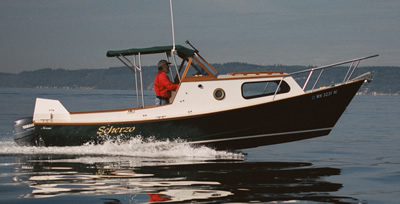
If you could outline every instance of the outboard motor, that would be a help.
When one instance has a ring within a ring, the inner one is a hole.
[[[14,135],[14,140],[18,145],[25,146],[39,146],[39,135],[36,133],[35,128],[33,121],[33,117],[27,117],[14,121],[14,125],[13,129]]]

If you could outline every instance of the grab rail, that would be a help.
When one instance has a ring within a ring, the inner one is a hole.
[[[321,70],[319,75],[312,88],[311,91],[313,91],[319,80],[322,74],[325,69],[345,64],[351,63],[351,64],[347,72],[343,81],[343,83],[347,83],[350,79],[355,70],[358,66],[360,62],[361,61],[366,59],[373,58],[379,56],[378,54],[374,55],[365,57],[357,58],[341,62],[323,66],[313,68],[299,71],[290,73],[286,76],[282,77],[282,78],[274,94],[273,100],[274,100],[276,95],[278,92],[282,82],[286,77],[295,75],[309,72],[309,74],[304,84],[302,89],[304,91],[308,84],[310,79],[313,74],[314,71]],[[356,62],[355,66],[354,62]]]

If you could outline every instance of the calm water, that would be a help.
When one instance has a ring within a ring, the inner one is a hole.
[[[0,89],[0,203],[69,203],[73,202],[102,203],[192,202],[203,203],[239,203],[260,202],[283,203],[318,203],[322,202],[341,203],[399,203],[400,196],[400,96],[356,96],[332,132],[329,136],[285,144],[248,149],[237,152],[216,151],[206,147],[192,147],[182,142],[159,142],[145,143],[139,138],[133,139],[128,143],[120,145],[109,143],[99,146],[90,145],[77,147],[20,147],[15,145],[12,138],[12,124],[15,119],[32,115],[35,97],[58,99],[71,111],[108,109],[130,107],[136,105],[136,100],[131,91],[32,89]],[[148,92],[146,98],[146,103],[153,104],[152,92]]]

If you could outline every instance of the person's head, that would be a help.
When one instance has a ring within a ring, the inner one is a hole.
[[[169,64],[171,64],[171,63],[165,60],[160,60],[158,63],[158,70],[161,70],[167,73],[170,71],[169,68]]]

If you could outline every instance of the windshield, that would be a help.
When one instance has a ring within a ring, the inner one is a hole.
[[[204,65],[206,68],[207,69],[214,75],[216,76],[217,75],[217,71],[212,67],[200,56],[198,56],[197,53],[194,57],[194,58]]]
[[[202,65],[198,63],[194,60],[192,60],[192,62],[190,66],[186,75],[187,76],[207,76],[210,74],[201,66]]]
[[[213,68],[203,59],[199,56],[198,57],[197,55],[192,58],[188,60],[183,61],[181,65],[181,68],[185,67],[186,68],[184,77],[192,77],[211,76],[215,76],[217,73],[214,68]],[[189,62],[191,66],[187,67],[187,65]]]

